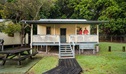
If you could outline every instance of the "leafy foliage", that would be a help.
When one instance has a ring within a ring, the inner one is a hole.
[[[3,30],[2,31],[7,34],[13,34],[17,32],[21,32],[21,25],[19,24],[15,24],[12,22],[7,22],[9,23],[5,25]]]
[[[43,17],[42,14],[44,14],[44,16],[48,16],[49,14],[47,10],[49,10],[49,9],[52,4],[51,5],[52,1],[53,0],[8,0],[3,6],[1,11],[0,9],[0,14],[2,17],[2,18],[6,19],[10,19],[16,24],[21,22],[19,21],[24,20],[37,20],[41,18],[39,17]],[[21,36],[23,42],[23,38],[25,37],[27,31],[30,31],[25,29],[27,28],[27,29],[30,29],[26,26],[28,25],[20,24],[21,26],[21,34],[20,32]],[[10,29],[6,30],[8,29],[4,30],[5,33],[12,33],[16,31],[14,30],[15,31],[10,30],[14,28],[14,25],[9,25],[11,26]],[[44,11],[45,13],[42,12]],[[1,6],[0,8],[1,10]],[[17,24],[16,26],[18,26]],[[23,43],[22,41],[21,43]],[[17,30],[18,32],[18,29]]]
[[[28,20],[36,19],[40,18],[38,16],[39,9],[41,8],[41,3],[37,0],[18,0],[14,2],[6,2],[4,5],[4,10],[2,14],[2,17],[8,19],[12,19],[17,22],[20,22],[18,21],[25,19],[23,20],[27,20],[30,19]]]
[[[96,20],[106,20],[110,21],[110,23],[102,25],[100,25],[100,32],[103,34],[109,34],[116,35],[125,34],[126,32],[125,25],[126,9],[126,2],[124,0],[118,1],[120,0],[68,0],[70,1],[62,0],[57,0],[53,8],[51,8],[50,16],[47,18],[72,18],[79,19]]]
[[[100,32],[103,34],[110,34],[114,35],[125,34],[126,32],[125,26],[126,22],[125,23],[126,11],[126,4],[125,0],[7,0],[9,1],[4,4],[5,5],[0,7],[0,15],[4,18],[16,20],[16,22],[19,22],[21,20],[34,20],[42,18],[68,18],[79,19],[96,20],[109,20],[110,22],[110,23],[102,25],[100,25]]]
[[[2,32],[2,30],[3,30],[5,25],[3,24],[5,23],[0,23],[0,32]]]
[[[40,1],[42,5],[42,7],[40,9],[39,14],[40,18],[48,18],[48,16],[52,15],[50,14],[51,8],[55,7],[54,6],[55,0],[40,0]]]

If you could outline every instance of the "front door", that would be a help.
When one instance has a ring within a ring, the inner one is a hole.
[[[66,28],[60,28],[60,42],[62,43],[66,43]]]

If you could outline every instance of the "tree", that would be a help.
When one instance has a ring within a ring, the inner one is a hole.
[[[15,2],[6,2],[4,6],[4,11],[2,17],[5,18],[13,19],[15,22],[19,22],[21,20],[29,20],[34,19],[34,20],[39,18],[38,14],[40,9],[42,5],[41,4],[38,0],[18,0]]]
[[[40,10],[39,14],[40,18],[47,18],[51,15],[51,16],[55,14],[50,15],[52,14],[49,12],[51,12],[51,8],[55,7],[54,6],[55,1],[56,2],[55,0],[42,0],[42,4],[43,4]]]
[[[124,29],[125,25],[124,27],[125,23],[124,24],[125,20],[124,22],[125,19],[122,17],[126,16],[122,14],[125,14],[121,12],[123,12],[123,10],[115,1],[111,0],[112,1],[105,2],[101,1],[100,3],[100,0],[97,4],[98,8],[101,7],[103,8],[99,8],[101,9],[104,8],[103,9],[100,14],[100,17],[97,19],[102,20],[108,19],[111,23],[107,24],[109,25],[104,25],[104,30],[103,27],[102,28],[104,31],[104,33],[113,35],[117,35],[124,34],[126,30]],[[100,6],[101,3],[102,6]]]
[[[12,36],[13,38],[14,34],[14,33],[19,32],[21,32],[21,25],[17,23],[18,24],[15,24],[11,21],[5,21],[7,22],[6,26],[5,24],[3,28],[5,28],[1,31],[3,32],[7,34],[9,35],[7,36]]]
[[[54,3],[54,7],[53,5],[50,12],[50,14],[49,18],[70,18],[72,15],[74,11],[74,8],[71,3],[75,1],[69,0],[56,0],[55,5]]]
[[[7,2],[4,4],[3,11],[1,15],[2,15],[2,18],[8,19],[12,19],[15,24],[18,23],[20,23],[21,20],[37,20],[41,17],[39,16],[40,14],[40,10],[45,7],[43,6],[45,2],[48,3],[48,1],[51,1],[49,0],[9,0],[9,2]],[[21,38],[22,43],[21,41],[22,44],[20,45],[23,45],[23,40],[25,37],[26,31],[26,27],[27,29],[28,25],[21,24],[22,28],[21,29],[21,36],[22,40]]]
[[[3,22],[0,22],[0,32],[2,32],[2,30],[3,30],[5,25],[4,24]]]
[[[118,35],[125,34],[126,32],[125,20],[126,14],[126,4],[125,0],[68,0],[70,1],[62,0],[57,0],[55,5],[54,6],[51,10],[50,15],[51,13],[50,18],[75,18],[91,20],[109,20],[110,22],[110,23],[102,25],[100,25],[100,32],[103,34],[114,35]]]
[[[0,0],[0,4],[4,4],[6,1],[7,0]]]

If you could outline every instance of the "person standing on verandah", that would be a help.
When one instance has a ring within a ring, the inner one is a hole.
[[[80,27],[79,34],[82,35],[82,29]]]
[[[85,27],[85,30],[83,32],[84,35],[88,35],[88,31]]]

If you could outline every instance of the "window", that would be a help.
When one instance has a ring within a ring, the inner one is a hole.
[[[48,34],[46,35],[51,34],[51,27],[46,27],[46,34]]]

